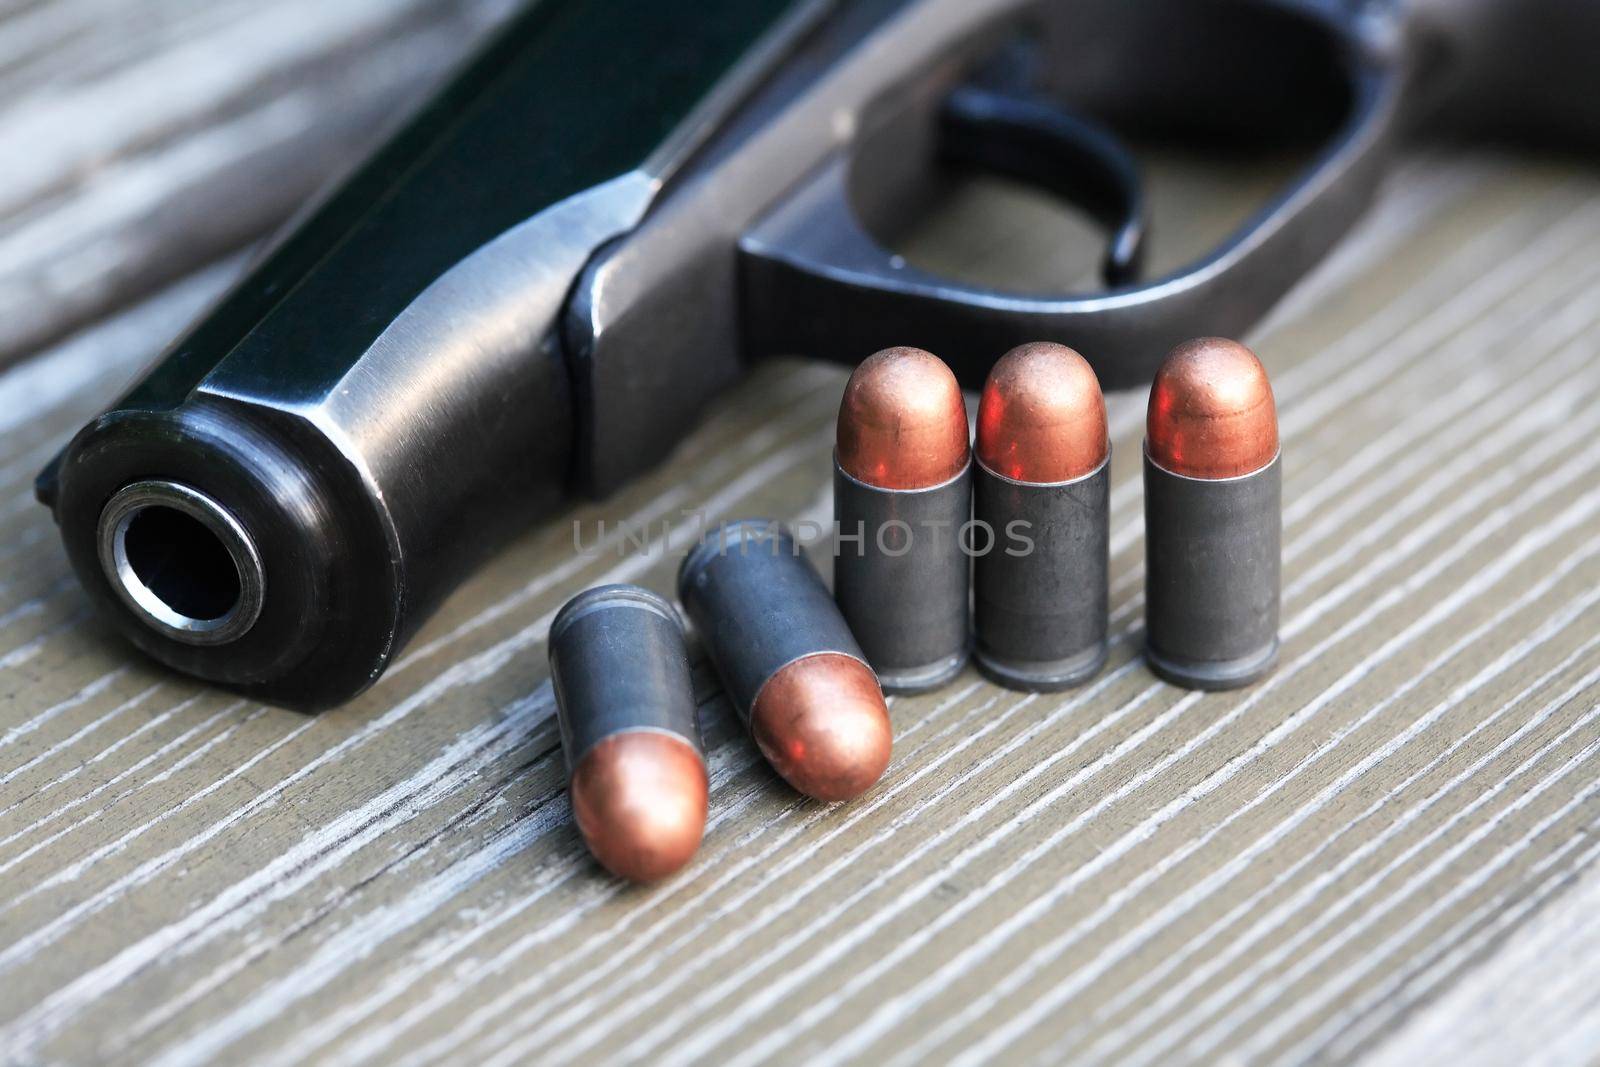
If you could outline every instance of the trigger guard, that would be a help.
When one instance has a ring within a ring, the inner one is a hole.
[[[1086,211],[1109,236],[1100,272],[1106,285],[1113,289],[1135,283],[1141,275],[1147,229],[1144,201],[1137,163],[1117,138],[1097,124],[1068,113],[1045,100],[966,85],[949,93],[940,112],[940,158],[1021,180],[1059,196]]]
[[[802,354],[853,365],[873,351],[896,345],[915,345],[940,354],[966,389],[980,389],[994,360],[1015,345],[1040,340],[1062,341],[1083,353],[1106,390],[1145,386],[1170,348],[1198,336],[1242,337],[1335,246],[1376,197],[1398,134],[1408,71],[1391,55],[1346,37],[1345,63],[1353,107],[1340,131],[1295,181],[1206,255],[1160,278],[1124,284],[1097,294],[1023,293],[966,284],[924,271],[888,251],[868,232],[852,201],[850,179],[855,145],[845,145],[796,184],[742,235],[738,243],[742,344],[750,358]],[[1117,165],[1083,136],[1060,137],[1064,116],[1027,112],[1014,100],[998,113],[981,111],[992,101],[957,94],[941,115],[956,130],[945,151],[976,153],[978,161],[997,167],[992,155],[1003,142],[1013,152],[1024,141],[996,139],[996,130],[1023,128],[1046,141],[997,166],[1022,168],[1025,177],[1065,190],[1080,176],[1049,174],[1048,158],[1065,159],[1072,152],[1113,173]],[[1102,203],[1101,218],[1115,221],[1117,270],[1135,268],[1143,239],[1136,209],[1116,208],[1115,194]],[[1112,193],[1139,188],[1116,180]]]

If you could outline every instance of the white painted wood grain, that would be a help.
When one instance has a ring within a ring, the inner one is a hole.
[[[262,5],[239,0],[142,0],[135,4],[108,4],[100,0],[59,0],[0,17],[0,144],[12,147],[0,156],[0,361],[17,356],[260,236],[355,158],[514,5],[511,0],[284,0]]]
[[[1600,1039],[1600,992],[1590,979],[1594,960],[1600,957],[1600,875],[1592,869],[1516,932],[1494,959],[1494,966],[1465,975],[1454,988],[1410,1018],[1366,1059],[1376,1067],[1440,1064],[1479,1065],[1512,1062],[1553,1067],[1590,1064]]]
[[[1315,878],[1279,903],[1260,911],[1269,895],[1329,853],[1351,831],[1364,825],[1395,797],[1444,764],[1491,726],[1500,726],[1524,700],[1572,668],[1593,659],[1593,642],[1581,646],[1516,694],[1517,699],[1506,703],[1402,780],[1400,787],[1367,807],[1336,836],[1323,842],[1256,892],[1243,899],[1184,947],[1188,950],[1171,956],[1139,982],[1126,988],[1105,1008],[1106,1015],[1138,1005],[1139,1011],[1122,1026],[1106,1032],[1085,1051],[1088,1056],[1107,1060],[1117,1054],[1121,1042],[1129,1041],[1169,1011],[1197,995],[1218,972],[1293,919],[1303,907],[1420,818],[1430,815],[1439,801],[1474,781],[1478,774],[1594,684],[1594,672],[1569,686],[1492,748],[1472,761],[1466,769],[1405,810],[1389,825],[1336,862],[1321,868]],[[1493,797],[1485,791],[1426,836],[1423,847],[1440,837]],[[1589,726],[1587,719],[1580,719],[1555,739],[1536,750],[1512,775],[1538,759],[1577,728]],[[1151,1041],[1140,1050],[1145,1060],[1171,1050]],[[1182,976],[1158,997],[1145,1001],[1146,994],[1173,976]],[[1199,952],[1220,941],[1224,931],[1230,931],[1223,950],[1200,959]],[[1233,924],[1252,916],[1257,916],[1242,936]],[[1381,869],[1384,873],[1397,865],[1391,862]],[[1177,910],[1169,904],[1164,913]]]

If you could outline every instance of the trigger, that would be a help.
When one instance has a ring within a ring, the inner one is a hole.
[[[1069,114],[1045,99],[1017,92],[964,85],[945,99],[941,114],[941,154],[947,160],[1021,180],[1064,198],[1087,212],[1108,234],[1108,248],[1102,264],[1102,278],[1108,287],[1117,288],[1136,283],[1141,277],[1147,228],[1143,195],[1137,167],[1130,153],[1112,134],[1086,119]]]

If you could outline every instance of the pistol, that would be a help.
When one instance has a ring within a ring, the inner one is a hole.
[[[929,347],[975,388],[997,355],[1025,340],[1058,339],[1085,353],[1106,389],[1144,385],[1164,352],[1189,336],[1243,334],[1335,246],[1373,200],[1400,141],[1423,132],[1506,137],[1587,152],[1600,144],[1600,4],[1569,0],[728,0],[540,0],[512,20],[373,155],[290,224],[230,292],[179,337],[124,396],[80,431],[36,481],[85,590],[136,646],[170,667],[268,701],[309,710],[340,703],[369,686],[449,591],[491,551],[571,498],[603,496],[653,464],[755,360],[791,353],[851,363],[889,344]],[[924,205],[928,174],[957,164],[1037,186],[1081,209],[1106,235],[1098,285],[1073,293],[1067,279],[1039,278],[1032,291],[1000,291],[918,269],[886,249],[884,237]],[[1311,145],[1310,162],[1269,202],[1206,255],[1162,277],[1145,277],[1146,207],[1127,137],[1266,146]]]

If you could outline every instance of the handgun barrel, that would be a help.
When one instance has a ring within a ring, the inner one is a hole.
[[[690,17],[672,0],[546,0],[523,13],[367,162],[294,226],[222,301],[181,337],[130,392],[82,431],[39,479],[39,496],[55,510],[72,563],[92,597],[139,647],[174,667],[284,704],[312,707],[340,702],[370,684],[423,618],[480,558],[565,495],[575,436],[571,376],[555,331],[573,278],[599,245],[636,225],[670,175],[753,79],[761,41],[783,31],[790,0],[707,0]]]

